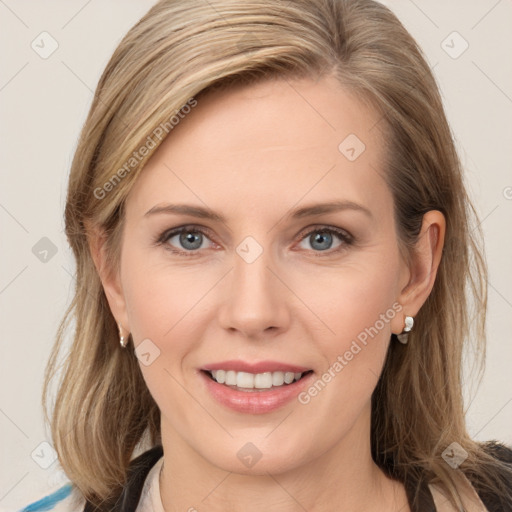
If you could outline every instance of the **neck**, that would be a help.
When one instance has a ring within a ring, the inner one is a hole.
[[[164,463],[160,477],[160,492],[165,512],[200,510],[205,507],[211,512],[259,511],[300,512],[305,511],[342,510],[346,512],[395,511],[408,512],[406,493],[402,485],[388,478],[373,461],[370,450],[369,408],[339,442],[325,453],[312,460],[304,460],[301,464],[283,468],[287,461],[274,465],[271,470],[255,473],[258,463],[249,474],[242,474],[220,468],[204,458],[188,444],[173,430],[167,428],[162,417],[162,439],[164,451]]]

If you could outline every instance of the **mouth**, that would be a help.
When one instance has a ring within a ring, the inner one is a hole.
[[[218,369],[216,370],[201,370],[208,378],[217,383],[225,386],[234,390],[245,392],[260,392],[285,388],[290,385],[303,379],[307,376],[313,373],[313,369],[302,372],[290,372],[280,371],[257,373],[229,370]]]

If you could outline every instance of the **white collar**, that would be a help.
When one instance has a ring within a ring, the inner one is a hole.
[[[165,512],[163,506],[161,498],[159,481],[160,473],[164,459],[163,455],[151,469],[148,475],[147,475],[136,512]]]

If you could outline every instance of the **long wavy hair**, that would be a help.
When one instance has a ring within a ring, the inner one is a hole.
[[[471,440],[465,425],[462,358],[469,343],[479,383],[485,360],[486,267],[476,215],[465,188],[462,171],[435,79],[414,39],[390,10],[373,0],[186,0],[161,0],[129,30],[113,54],[100,79],[72,161],[65,213],[66,234],[76,260],[76,284],[74,297],[62,321],[45,373],[43,405],[60,463],[77,490],[100,510],[107,510],[121,493],[130,460],[138,453],[161,443],[159,410],[147,388],[134,352],[120,349],[118,331],[91,256],[86,226],[95,225],[105,233],[108,264],[114,270],[118,264],[125,200],[151,153],[172,131],[172,120],[180,118],[186,106],[198,101],[206,91],[235,84],[248,84],[271,78],[321,77],[333,73],[344,88],[371,104],[381,117],[378,126],[386,139],[387,160],[383,162],[386,180],[393,195],[399,245],[409,251],[415,246],[424,213],[435,208],[445,215],[447,224],[444,250],[433,290],[415,319],[417,327],[410,333],[408,346],[391,340],[383,371],[372,397],[371,443],[373,460],[388,474],[397,480],[425,477],[429,483],[438,483],[455,507],[462,506],[455,472],[481,480],[486,488],[509,500],[502,474],[512,470],[486,451],[486,444]],[[457,471],[443,460],[442,451],[455,441],[469,454]],[[52,379],[61,372],[52,413],[48,401]],[[152,146],[144,159],[132,156],[144,146],[148,147]],[[64,341],[71,330],[69,347]]]

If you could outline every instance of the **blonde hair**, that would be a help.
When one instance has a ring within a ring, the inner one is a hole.
[[[161,0],[122,39],[102,75],[72,163],[65,214],[66,233],[77,263],[75,296],[62,321],[46,372],[42,401],[49,422],[47,397],[70,322],[75,320],[73,340],[64,362],[51,421],[53,439],[62,467],[81,494],[102,510],[115,501],[126,479],[127,467],[135,452],[160,444],[160,412],[145,384],[134,352],[120,349],[118,331],[90,253],[85,224],[90,223],[105,231],[109,267],[117,268],[126,197],[149,157],[132,162],[133,153],[153,140],[152,152],[172,131],[169,121],[211,89],[275,78],[319,77],[333,73],[344,87],[370,103],[382,117],[378,125],[390,147],[383,171],[394,197],[399,243],[409,251],[415,244],[424,212],[437,208],[446,216],[447,226],[445,246],[434,289],[415,319],[415,326],[405,347],[392,338],[383,371],[372,398],[371,446],[374,459],[389,475],[402,481],[424,475],[429,482],[438,483],[456,507],[462,505],[453,471],[440,455],[454,441],[469,454],[459,469],[471,479],[479,477],[486,488],[510,500],[500,473],[511,469],[486,452],[486,444],[473,441],[466,430],[462,394],[462,350],[473,335],[480,376],[485,358],[486,265],[479,247],[481,237],[471,203],[466,193],[460,165],[434,77],[414,40],[388,8],[371,0],[246,0],[186,0]],[[158,126],[166,129],[161,139],[156,136]]]

